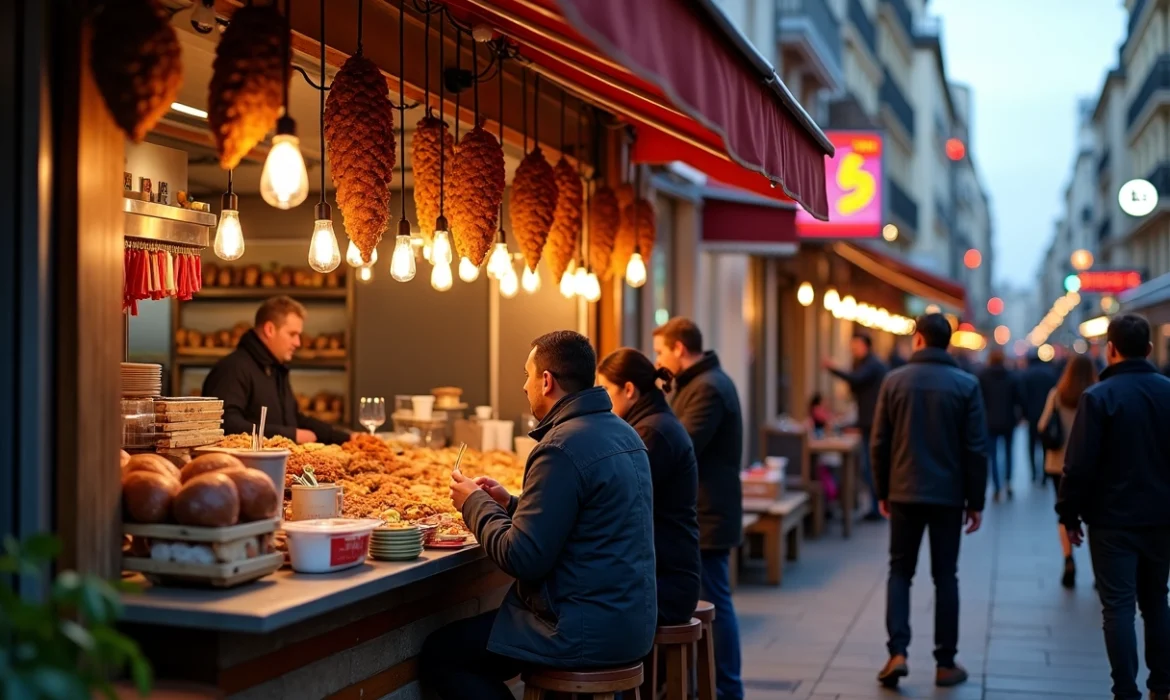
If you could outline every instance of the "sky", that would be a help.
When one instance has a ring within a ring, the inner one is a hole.
[[[1061,216],[1064,190],[1068,183],[1075,151],[1077,98],[1098,96],[1107,70],[1117,65],[1117,48],[1124,38],[1127,16],[1121,0],[929,0],[928,13],[942,17],[944,58],[949,80],[969,84],[973,92],[973,131],[970,148],[991,202],[993,216],[996,282],[1029,288],[1035,281],[1037,269],[1052,238],[1054,222]]]

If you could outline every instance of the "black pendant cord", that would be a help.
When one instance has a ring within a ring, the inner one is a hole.
[[[579,176],[583,181],[583,221],[580,247],[582,266],[588,270],[589,219],[589,209],[591,201],[591,179],[584,178],[584,160],[579,158],[578,163]],[[584,149],[584,110],[580,109],[578,120],[578,149]]]
[[[461,100],[462,90],[456,90],[455,106],[456,110],[454,117],[454,137],[456,144],[458,144],[460,133],[461,105]],[[456,24],[456,72],[462,71],[462,31]]]
[[[526,68],[521,70],[521,84],[522,88],[521,92],[522,112],[522,153],[528,154],[528,117],[527,94],[527,78],[528,72]]]
[[[445,140],[446,134],[445,111],[445,80],[439,79],[440,130],[440,218],[444,218],[445,212]],[[440,14],[439,23],[440,40],[439,42],[440,76],[445,66],[445,20]]]
[[[566,99],[567,91],[563,90],[561,92],[560,107],[560,149],[562,157],[564,157],[566,152]]]
[[[479,122],[480,116],[479,87],[479,81],[475,81],[473,85],[473,94],[474,128],[478,128],[480,126]],[[472,48],[472,72],[474,73],[478,68],[478,42],[473,39]]]
[[[428,12],[425,17],[424,52],[424,90],[425,116],[431,116],[430,87],[430,66],[429,62],[430,52],[430,38],[431,16]]]
[[[319,203],[323,208],[328,206],[326,199],[326,152],[324,119],[325,109],[325,90],[321,89],[319,93],[319,120],[320,126],[319,133],[320,155],[321,159],[320,170],[320,198]],[[326,69],[325,0],[321,0],[320,7],[320,51],[321,55],[320,72],[321,85],[325,86],[326,76]]]
[[[400,101],[405,105],[404,77],[405,69],[405,15],[404,0],[399,0],[399,57],[400,61],[399,92]],[[406,222],[405,201],[406,152],[405,131],[405,111],[400,116],[399,122],[401,142],[400,147],[401,155],[400,208],[402,221]],[[403,225],[399,224],[399,236],[402,232]]]
[[[358,0],[357,13],[357,37],[356,56],[364,56],[364,24],[363,20],[364,10],[364,0]]]
[[[498,89],[499,93],[498,106],[498,135],[501,151],[503,150],[504,140],[504,79],[505,75],[502,63],[503,59],[501,57],[501,61],[498,79]],[[498,217],[498,224],[499,242],[506,245],[507,241],[503,220],[503,199],[501,198]]]
[[[285,0],[284,5],[284,15],[286,26],[283,38],[284,60],[282,66],[282,93],[284,112],[284,117],[289,118],[289,85],[291,76],[290,72],[291,66],[291,0]]]
[[[629,159],[633,175],[635,192],[633,221],[635,238],[635,254],[640,254],[640,238],[638,235],[641,221],[641,217],[638,214],[638,201],[641,197],[641,192],[642,170],[633,164],[632,151],[629,151]]]
[[[533,134],[534,150],[539,149],[540,145],[539,120],[540,89],[540,83],[541,75],[537,73],[534,79],[533,119]]]

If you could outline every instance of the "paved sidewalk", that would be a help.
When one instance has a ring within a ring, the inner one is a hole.
[[[840,521],[832,522],[822,539],[804,543],[801,561],[788,564],[780,590],[753,583],[751,573],[736,593],[744,651],[744,676],[749,700],[860,700],[898,697],[968,700],[1098,700],[1111,697],[1108,666],[1101,633],[1101,620],[1086,549],[1076,551],[1079,572],[1076,591],[1061,589],[1062,562],[1056,530],[1052,488],[1041,489],[1029,484],[1027,466],[1015,472],[1015,500],[988,506],[982,531],[963,539],[959,570],[962,605],[958,661],[972,673],[969,683],[946,691],[933,687],[933,597],[928,550],[924,544],[914,585],[910,674],[897,693],[879,688],[874,676],[886,660],[884,619],[887,530],[885,524],[858,523],[851,540],[841,539]],[[1015,461],[1023,466],[1022,452]]]

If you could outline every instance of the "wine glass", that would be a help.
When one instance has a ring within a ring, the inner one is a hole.
[[[378,427],[382,426],[385,422],[385,399],[381,397],[362,397],[360,400],[359,415],[359,423],[368,429],[371,435],[374,435]]]

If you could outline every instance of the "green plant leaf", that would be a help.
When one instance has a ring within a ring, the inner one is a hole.
[[[112,614],[105,595],[105,582],[99,578],[86,576],[82,581],[79,592],[80,603],[79,607],[88,622],[92,624],[105,624],[111,620]]]
[[[96,642],[91,632],[78,623],[71,620],[62,620],[59,626],[61,634],[70,640],[78,647],[84,651],[92,651]]]
[[[148,662],[139,654],[137,653],[131,657],[130,666],[131,676],[140,696],[147,697],[150,695],[153,684],[153,672]]]
[[[88,695],[85,683],[75,674],[61,669],[46,667],[33,669],[28,675],[32,685],[41,695],[50,698],[64,700],[76,700],[80,698],[84,698]]]
[[[28,559],[41,562],[45,562],[55,559],[60,553],[62,548],[60,540],[56,536],[46,533],[41,533],[26,538],[20,548],[23,555]]]

